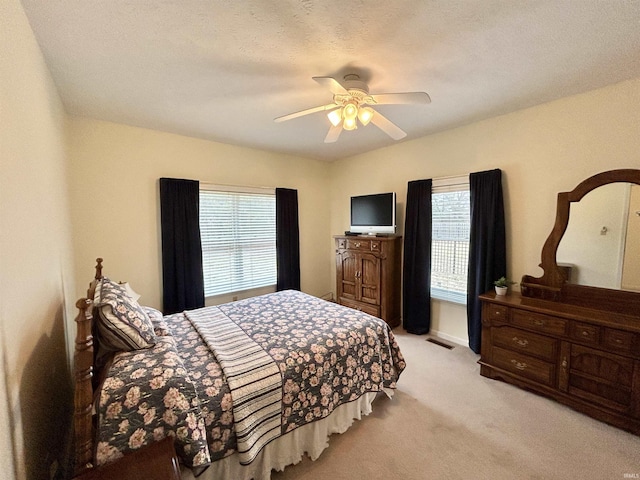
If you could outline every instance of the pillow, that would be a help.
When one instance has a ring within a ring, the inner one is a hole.
[[[155,343],[155,335],[153,325],[144,309],[132,298],[128,295],[125,288],[103,276],[96,286],[94,298],[94,304],[98,313],[96,323],[101,345],[107,350],[120,351],[128,351],[152,347]]]

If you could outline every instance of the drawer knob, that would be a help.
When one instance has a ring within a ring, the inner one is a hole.
[[[355,245],[356,248],[359,248],[361,246],[360,242],[356,242]]]
[[[544,326],[545,324],[544,320],[538,319],[536,319],[533,321],[534,325],[539,326]]]
[[[495,315],[498,316],[500,316],[501,315],[501,311],[497,310],[496,312],[495,310]]]
[[[519,362],[512,358],[511,363],[514,364],[515,368],[522,371],[523,369],[524,371],[527,367],[527,364],[523,362]]]
[[[566,369],[568,365],[567,359],[568,358],[564,357],[562,362],[561,365],[563,369]]]
[[[515,343],[520,346],[524,347],[528,346],[528,340],[524,339],[520,339],[517,337],[513,337],[512,339],[514,343]]]
[[[619,339],[615,339],[615,342],[618,344],[622,344],[622,340],[618,338]]]
[[[586,337],[589,336],[589,332],[587,331],[582,331],[582,335]]]

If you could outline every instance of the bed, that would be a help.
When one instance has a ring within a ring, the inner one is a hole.
[[[389,325],[380,319],[291,289],[221,305],[164,316],[153,308],[140,305],[131,289],[102,275],[102,260],[97,258],[96,273],[85,298],[78,300],[75,364],[75,474],[112,462],[143,446],[171,436],[182,466],[182,479],[226,478],[268,480],[272,471],[300,461],[305,453],[314,461],[328,445],[329,434],[345,432],[354,420],[370,413],[375,397],[383,393],[391,398],[405,363]]]

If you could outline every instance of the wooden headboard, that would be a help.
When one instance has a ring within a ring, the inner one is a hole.
[[[75,342],[74,365],[75,388],[74,393],[74,476],[78,475],[94,466],[94,455],[95,451],[93,414],[94,388],[94,378],[99,378],[95,360],[94,337],[94,333],[93,316],[94,312],[93,301],[97,281],[102,278],[102,258],[96,258],[95,276],[87,291],[87,297],[79,299],[75,304],[79,311],[75,319],[77,330]]]

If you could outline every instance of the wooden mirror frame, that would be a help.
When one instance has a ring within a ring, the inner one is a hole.
[[[569,220],[571,203],[578,202],[588,193],[601,186],[620,182],[631,183],[640,185],[640,170],[630,169],[621,169],[603,172],[588,178],[579,184],[570,192],[562,192],[558,194],[555,224],[543,247],[540,266],[544,272],[541,278],[524,275],[521,282],[521,296],[538,298],[603,310],[613,311],[624,314],[635,315],[640,311],[640,292],[627,291],[581,285],[568,283],[568,272],[557,264],[556,256],[558,247],[567,228]]]

